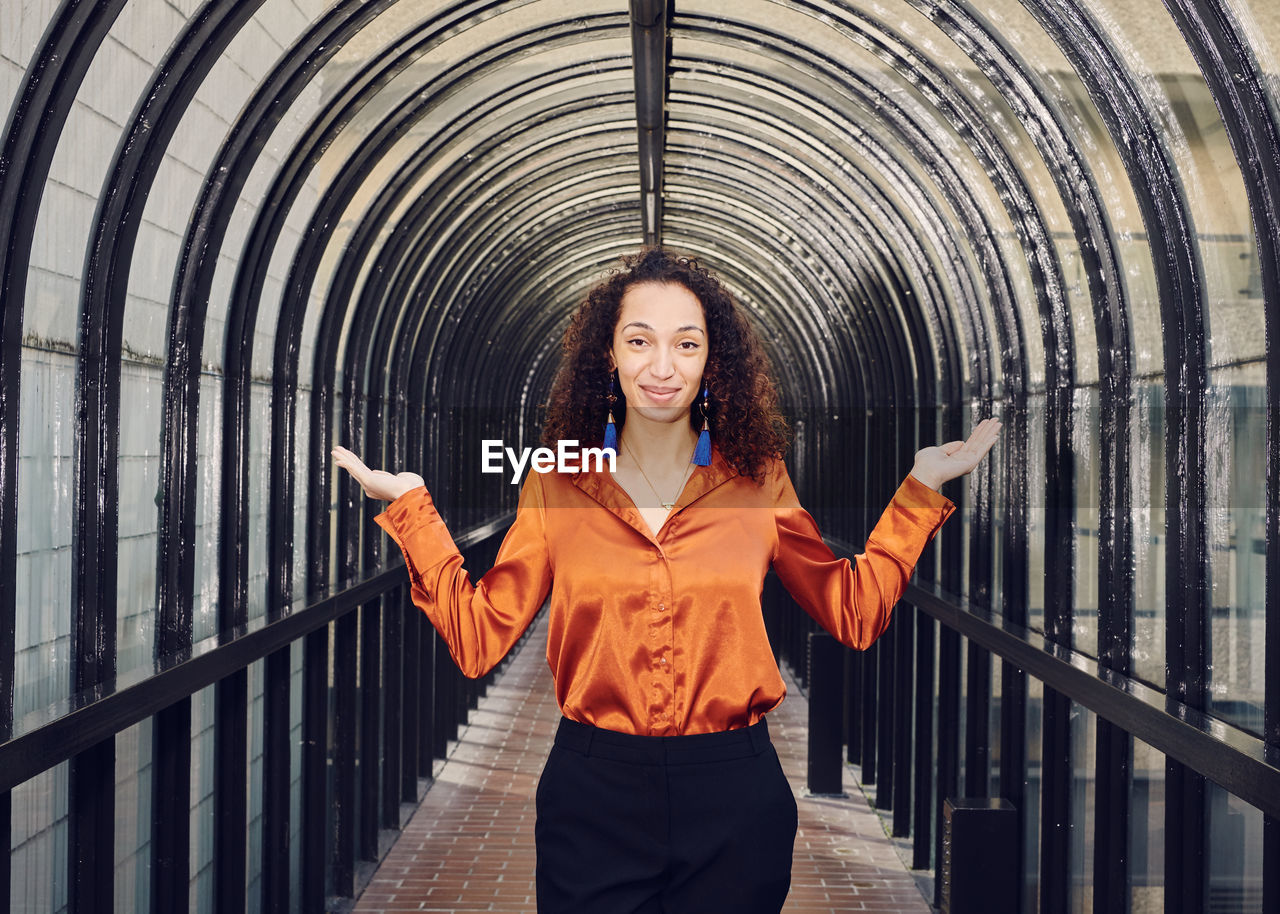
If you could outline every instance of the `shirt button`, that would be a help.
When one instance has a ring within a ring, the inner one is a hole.
[[[660,661],[663,665],[667,663],[667,658],[663,657]]]
[[[659,610],[661,611],[665,611],[665,604],[660,604],[659,606]]]

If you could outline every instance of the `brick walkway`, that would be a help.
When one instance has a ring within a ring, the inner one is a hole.
[[[357,903],[355,914],[415,912],[521,912],[534,913],[534,791],[559,718],[544,657],[544,634],[536,630],[483,700],[447,760],[437,768],[437,780]],[[847,799],[821,799],[804,797],[807,703],[790,682],[788,698],[769,718],[774,742],[798,798],[800,828],[796,839],[792,886],[784,914],[814,914],[841,911],[929,914],[930,910],[846,768]]]

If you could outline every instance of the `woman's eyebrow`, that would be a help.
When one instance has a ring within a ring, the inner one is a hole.
[[[641,321],[631,321],[622,327],[623,332],[630,327],[636,327],[654,332],[654,328],[650,325]],[[680,333],[692,330],[705,334],[705,330],[701,327],[697,325],[684,325],[676,329],[675,333]]]

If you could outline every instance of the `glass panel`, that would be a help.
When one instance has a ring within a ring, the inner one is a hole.
[[[17,571],[15,635],[14,734],[24,732],[23,717],[44,709],[69,696],[71,680],[71,643],[70,639],[74,468],[74,403],[76,368],[74,355],[26,347],[22,348],[18,477]]]
[[[303,670],[304,642],[298,639],[290,645],[291,669],[290,694],[290,769],[291,775],[289,815],[290,867],[290,910],[296,914],[301,913],[302,845],[302,814],[303,780],[302,764]]]
[[[152,800],[152,719],[147,719],[119,733],[116,738],[115,793],[115,866],[114,883],[115,911],[145,911],[150,909]]]
[[[1083,153],[1111,229],[1130,310],[1137,372],[1145,374],[1163,368],[1163,347],[1155,275],[1141,213],[1120,156],[1093,101],[1071,63],[1019,0],[988,0],[982,4],[982,13],[1000,37],[1003,46],[1014,51],[1021,66],[1035,75],[1060,115],[1071,144]],[[1087,319],[1073,299],[1073,321],[1077,327],[1078,356],[1081,381],[1087,380],[1094,369],[1092,357],[1083,353],[1091,334],[1078,332]],[[1064,277],[1075,296],[1074,285],[1084,282],[1083,267],[1066,251],[1063,256]]]
[[[190,851],[190,887],[189,900],[190,910],[196,914],[212,914],[214,899],[214,814],[215,688],[210,686],[192,695],[192,745]]]
[[[219,531],[221,504],[221,478],[222,380],[218,377],[204,373],[200,380],[199,434],[197,460],[196,505],[196,527],[194,535],[193,640],[198,642],[218,633],[219,571]]]
[[[1075,532],[1074,599],[1072,623],[1073,648],[1093,656],[1097,655],[1099,588],[1098,580],[1100,457],[1100,415],[1098,390],[1094,388],[1077,388],[1073,395],[1073,441],[1075,480]]]
[[[1043,744],[1044,686],[1040,680],[1028,676],[1027,691],[1026,760],[1026,774],[1022,841],[1026,867],[1023,886],[1023,912],[1033,914],[1039,910],[1040,881],[1041,807],[1043,763]]]
[[[308,525],[309,467],[308,459],[310,452],[310,404],[309,389],[299,389],[297,397],[295,423],[295,445],[293,457],[294,496],[293,515],[293,570],[291,586],[295,610],[305,607],[307,600],[307,553],[309,546]]]
[[[163,386],[161,366],[125,361],[121,367],[120,391],[121,399],[120,424],[118,475],[119,483],[119,512],[117,574],[117,671],[121,676],[132,671],[149,671],[154,668],[155,650],[156,589],[158,509],[163,497],[159,487]]]
[[[1249,914],[1263,910],[1263,816],[1260,810],[1247,804],[1212,781],[1206,781],[1206,799],[1208,814],[1208,839],[1206,843],[1208,881],[1206,910],[1215,914]]]
[[[987,795],[991,797],[1000,797],[1000,771],[1002,720],[1002,703],[1003,663],[997,656],[989,655],[991,672],[990,691],[991,698],[987,713],[988,720],[987,787]]]
[[[1240,727],[1262,734],[1265,685],[1265,548],[1266,408],[1265,365],[1255,364],[1213,371],[1206,399],[1206,507],[1212,619],[1209,628],[1208,702],[1210,712]]]
[[[1004,588],[1004,576],[1007,564],[1016,574],[1026,569],[1026,560],[1020,556],[1016,557],[1007,555],[1009,531],[1005,527],[1006,504],[1005,494],[1006,464],[1004,458],[1005,448],[1009,446],[1007,440],[1001,440],[988,455],[992,484],[991,512],[992,546],[992,596],[991,605],[993,610],[1007,615],[1014,608],[1006,605],[1008,597]],[[991,414],[1005,421],[1011,405],[1006,398],[995,402]],[[985,416],[977,416],[975,421],[971,419],[970,428]],[[1013,491],[1010,496],[1017,498],[1021,494]]]
[[[1094,807],[1096,760],[1096,714],[1072,701],[1071,706],[1071,748],[1072,770],[1071,793],[1069,909],[1077,914],[1093,914]]]
[[[957,726],[957,786],[960,796],[967,794],[965,789],[968,755],[966,751],[968,722],[967,718],[968,700],[968,680],[969,640],[962,637],[960,641],[959,685],[959,718]]]
[[[1046,404],[1043,394],[1035,394],[1027,397],[1026,480],[1027,533],[1029,575],[1028,588],[1027,627],[1042,633],[1045,629],[1045,611],[1046,515],[1047,485],[1045,456]]]
[[[256,381],[251,384],[249,393],[250,427],[248,534],[250,545],[248,557],[247,616],[251,620],[268,614],[267,599],[268,518],[271,496],[270,476],[271,444],[270,413],[272,388],[269,383]]]
[[[1164,419],[1163,384],[1159,380],[1134,383],[1134,407],[1131,414],[1131,483],[1134,566],[1133,673],[1161,689],[1165,682],[1165,508]]]
[[[1267,103],[1275,120],[1280,121],[1280,9],[1268,0],[1228,0],[1224,5],[1230,16],[1235,19],[1242,37],[1246,42],[1263,77]]]
[[[1129,848],[1130,872],[1130,914],[1161,914],[1164,910],[1164,890],[1165,756],[1140,740],[1134,739],[1133,780],[1131,786],[1131,798]]]
[[[941,117],[922,92],[895,74],[885,74],[886,63],[856,44],[845,25],[835,24],[847,14],[835,13],[821,25],[798,11],[781,10],[776,4],[736,4],[733,17],[762,21],[813,48],[843,60],[874,85],[943,148],[926,164],[916,150],[904,149],[908,141],[864,89],[832,81],[832,75],[794,64],[785,67],[772,52],[765,54],[706,36],[675,33],[673,53],[678,71],[672,79],[668,144],[669,176],[663,190],[672,198],[671,209],[699,207],[693,183],[685,177],[714,161],[734,170],[745,160],[767,157],[785,170],[780,185],[793,196],[792,208],[809,214],[829,201],[852,214],[854,226],[864,217],[890,238],[902,238],[901,245],[923,244],[926,257],[939,257],[937,273],[953,300],[976,313],[957,317],[958,326],[977,320],[990,329],[997,325],[980,280],[970,294],[957,270],[977,275],[977,254],[952,234],[942,239],[934,220],[954,221],[958,218],[934,178],[937,168],[953,169],[992,226],[996,254],[1018,290],[1026,283],[1025,256],[1015,248],[1013,232],[993,186],[953,129],[951,117]],[[718,99],[741,92],[744,104],[785,112],[785,122],[764,119],[747,123],[730,113],[718,113],[712,123],[700,100],[710,94]],[[1038,335],[1030,334],[1025,342],[1033,372],[1042,369]],[[705,3],[695,11],[716,17],[724,7]],[[745,219],[754,223],[764,219],[747,203]],[[744,173],[740,180],[749,187],[759,177]],[[760,77],[760,73],[777,74],[778,81]]]
[[[16,912],[48,912],[62,914],[67,910],[68,837],[67,800],[69,784],[69,763],[65,762],[12,789],[11,794],[11,842],[10,865],[11,875],[10,908]]]
[[[263,760],[264,728],[264,661],[258,660],[249,666],[248,750],[249,754],[249,773],[247,860],[248,914],[257,914],[261,911],[262,891],[263,831],[262,827],[264,770]]]
[[[270,0],[260,8],[253,21],[240,30],[206,80],[196,102],[175,135],[174,145],[185,152],[189,144],[204,143],[213,147],[208,138],[215,135],[221,143],[227,125],[237,118],[251,94],[266,78],[282,52],[321,10],[315,0],[295,3],[288,0]],[[219,367],[224,364],[226,325],[239,252],[243,250],[248,232],[287,151],[294,149],[300,137],[316,115],[347,81],[333,77],[332,71],[326,70],[313,80],[281,120],[261,150],[241,194],[221,250],[236,254],[220,258],[208,302],[202,358],[205,365]],[[276,305],[265,305],[273,317]],[[193,150],[186,157],[198,156]]]
[[[1137,0],[1123,5],[1089,0],[1088,5],[1136,78],[1135,85],[1170,151],[1196,236],[1210,308],[1205,311],[1210,362],[1219,363],[1262,356],[1265,339],[1261,301],[1249,292],[1254,250],[1252,228],[1242,177],[1213,99],[1183,36],[1160,0]]]

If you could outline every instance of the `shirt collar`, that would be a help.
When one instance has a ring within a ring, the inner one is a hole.
[[[580,469],[571,476],[572,483],[595,500],[645,535],[650,536],[648,529],[631,499],[607,469],[589,470]],[[676,502],[668,520],[716,488],[739,474],[727,461],[713,441],[711,461],[708,466],[695,466]]]

